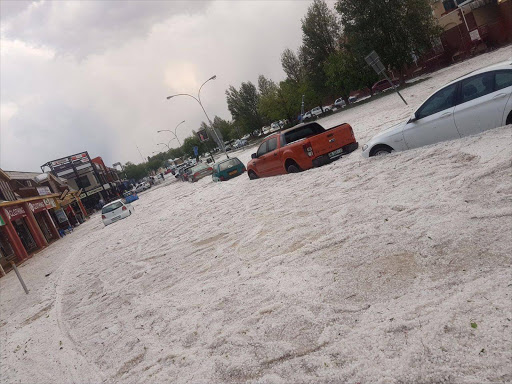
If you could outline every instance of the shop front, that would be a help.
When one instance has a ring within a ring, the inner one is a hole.
[[[0,204],[0,257],[14,259],[18,261],[23,261],[31,254],[36,251],[47,246],[51,242],[59,238],[59,233],[48,210],[53,208],[55,204],[53,198],[30,198],[12,202],[8,202]]]
[[[60,238],[57,228],[48,210],[55,208],[56,206],[55,202],[53,198],[46,198],[41,200],[28,203],[29,208],[33,213],[36,221],[45,239],[49,243]]]
[[[14,251],[9,240],[7,232],[5,228],[5,223],[0,215],[0,264],[5,270],[9,264],[9,260],[13,260],[16,256]]]

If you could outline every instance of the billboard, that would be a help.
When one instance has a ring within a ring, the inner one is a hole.
[[[68,179],[71,178],[76,178],[78,174],[81,174],[92,171],[92,163],[87,151],[80,153],[69,156],[51,161],[46,164],[56,176]]]
[[[204,142],[209,140],[208,131],[207,133],[206,129],[203,129],[199,131],[198,130],[197,135],[198,137],[201,142]]]

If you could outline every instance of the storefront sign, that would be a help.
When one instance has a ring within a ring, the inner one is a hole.
[[[90,196],[103,190],[103,187],[101,186],[99,187],[98,187],[87,192],[87,196]]]
[[[71,161],[74,162],[88,162],[88,156],[87,152],[86,152],[71,156]]]
[[[56,208],[57,206],[55,200],[56,199],[50,198],[46,198],[48,199],[43,199],[43,200],[45,204],[47,209],[49,209]]]
[[[67,222],[68,220],[68,219],[63,209],[59,209],[54,211],[55,215],[56,216],[59,223]]]
[[[8,216],[8,219],[12,221],[15,220],[19,219],[26,216],[26,213],[23,207],[17,206],[13,206],[9,207],[5,207],[5,210]]]
[[[474,30],[469,32],[470,36],[472,41],[476,41],[481,40],[481,39],[478,28]]]
[[[42,212],[40,211],[46,210],[46,205],[44,201],[42,200],[34,202],[29,202],[28,205],[31,211],[35,213]]]
[[[47,195],[51,194],[51,190],[46,186],[42,186],[44,187],[36,187],[37,190],[39,195],[44,196],[42,195]]]

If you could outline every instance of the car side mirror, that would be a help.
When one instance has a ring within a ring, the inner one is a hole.
[[[254,154],[251,154],[251,158],[253,159],[257,158],[257,154],[256,153],[252,153]]]

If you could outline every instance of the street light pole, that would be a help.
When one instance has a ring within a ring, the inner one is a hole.
[[[189,94],[183,93],[172,95],[167,97],[168,100],[174,97],[179,96],[188,96],[192,98],[198,102],[202,109],[205,115],[216,138],[219,145],[224,152],[227,158],[229,159],[229,156],[226,151],[225,148],[224,144],[220,139],[216,131],[213,126],[213,124],[206,111],[203,105],[202,104],[200,97],[200,92],[202,88],[208,81],[216,79],[216,75],[214,75],[207,80],[200,86],[197,97],[194,96]]]
[[[170,148],[168,144],[164,143],[159,143],[156,145],[165,145],[168,149],[169,151],[170,149]]]
[[[164,132],[164,131],[172,133],[174,136],[178,141],[180,148],[182,145],[178,137],[177,136],[176,131],[177,133],[177,128],[183,123],[185,123],[185,120],[181,122],[175,127],[174,133],[172,130],[158,130],[157,133]]]

